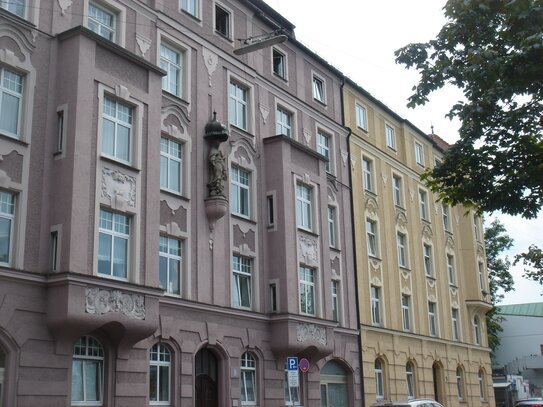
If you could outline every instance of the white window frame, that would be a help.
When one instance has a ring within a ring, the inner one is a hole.
[[[457,366],[455,374],[457,387],[457,392],[458,400],[464,400],[464,389],[463,376],[463,372],[461,368]]]
[[[481,333],[482,332],[481,327],[481,321],[480,319],[476,314],[473,318],[473,326],[474,338],[474,342],[477,346],[482,344],[482,340]]]
[[[7,261],[0,261],[0,265],[10,266],[13,262],[13,247],[15,224],[16,214],[16,210],[17,198],[15,194],[9,191],[4,190],[0,190],[0,218],[2,221],[2,223],[9,222],[9,238],[8,243],[6,249],[6,253]]]
[[[332,280],[331,283],[332,308],[332,319],[337,322],[339,322],[341,317],[340,306],[340,281],[336,280]]]
[[[437,303],[435,302],[429,301],[428,304],[428,315],[429,331],[429,335],[435,338],[438,334],[437,319]]]
[[[427,192],[421,189],[419,189],[419,202],[420,216],[422,220],[429,221],[428,195]]]
[[[407,243],[407,235],[403,233],[399,232],[398,231],[396,237],[397,245],[398,261],[399,267],[406,268],[408,267]]]
[[[254,259],[237,254],[232,255],[232,306],[237,308],[248,309],[252,309],[253,295],[253,260]],[[244,281],[249,292],[247,292],[248,298],[243,298],[244,296],[242,291],[243,283]],[[247,300],[249,304],[244,304]]]
[[[376,389],[376,399],[379,400],[383,400],[385,396],[384,377],[383,364],[384,362],[380,359],[376,359],[374,365],[374,369]]]
[[[431,245],[424,243],[423,244],[423,260],[425,275],[428,277],[434,277],[433,256],[432,249],[433,249]]]
[[[180,0],[180,10],[192,16],[197,19],[201,18],[200,17],[200,11],[201,9],[200,4],[200,0]]]
[[[372,325],[377,326],[382,326],[382,315],[380,297],[380,287],[372,285],[370,288],[371,306],[371,319]]]
[[[17,139],[21,139],[21,124],[23,113],[23,101],[25,93],[25,75],[22,73],[9,67],[4,66],[0,66],[0,112],[3,112],[2,106],[3,96],[6,95],[17,100],[17,116],[15,126],[15,132],[13,132],[1,125],[0,130],[1,133],[10,137]],[[14,76],[19,79],[16,83],[12,80]],[[16,89],[12,89],[14,85]],[[6,86],[11,85],[13,86]]]
[[[178,295],[179,297],[182,293],[183,283],[182,285],[183,277],[183,261],[182,257],[183,251],[183,244],[182,240],[163,235],[160,235],[159,240],[159,259],[163,257],[166,261],[166,286],[163,285],[160,276],[161,268],[159,265],[159,286],[169,294]],[[173,272],[171,269],[172,262],[178,264],[178,287],[173,287],[171,275]]]
[[[232,165],[230,170],[231,180],[231,198],[230,196],[232,213],[241,217],[250,218],[251,214],[251,178],[252,173],[247,169],[240,167],[236,165]]]
[[[415,142],[415,160],[418,165],[424,166],[424,148],[422,144],[416,141]]]
[[[483,370],[481,369],[479,369],[478,374],[478,379],[480,394],[480,399],[482,400],[486,400],[486,383],[485,374]]]
[[[442,210],[443,226],[445,231],[450,232],[451,230],[451,224],[450,209],[449,205],[443,203],[442,206]]]
[[[451,310],[452,331],[453,335],[453,340],[458,341],[460,340],[460,331],[459,314],[459,310],[460,309],[452,307]]]
[[[107,93],[103,98],[101,113],[101,154],[112,159],[132,166],[134,162],[134,153],[136,146],[135,126],[136,118],[136,107]],[[128,128],[128,155],[127,159],[119,156],[118,148],[119,138],[118,131],[120,127]],[[113,152],[104,152],[106,136],[113,138]],[[106,120],[114,125],[113,135],[106,134],[105,127]],[[108,103],[114,104],[115,115],[108,114],[105,110]],[[123,119],[125,108],[128,112],[129,121]]]
[[[27,8],[27,0],[2,0],[0,3],[0,8],[4,9],[24,19],[26,18]]]
[[[313,188],[310,186],[301,182],[296,182],[296,212],[297,224],[298,228],[299,228],[311,231],[313,228]]]
[[[364,190],[371,192],[375,192],[374,183],[374,178],[373,174],[374,170],[374,161],[368,157],[364,156],[362,159],[362,170],[363,182]]]
[[[412,329],[411,324],[411,298],[410,296],[406,294],[402,294],[401,296],[402,318],[402,326],[404,331],[407,332],[411,332]]]
[[[387,147],[395,151],[396,151],[397,147],[396,146],[396,141],[395,128],[389,124],[385,123],[385,129],[386,143]]]
[[[416,394],[415,381],[414,364],[410,361],[409,360],[406,364],[406,379],[408,394],[407,396],[408,400],[414,399]]]
[[[278,105],[276,109],[276,135],[284,135],[293,138],[294,134],[294,114],[289,110],[280,105]]]
[[[456,279],[455,260],[454,255],[447,253],[446,255],[447,267],[447,271],[449,282],[449,284],[455,286],[456,284]]]
[[[320,129],[317,129],[317,152],[327,158],[327,161],[325,165],[326,171],[327,173],[331,173],[332,163],[332,157],[331,152],[333,139],[331,135],[327,133]]]
[[[393,174],[392,180],[393,200],[395,205],[399,207],[403,207],[403,178],[395,174]]]
[[[361,104],[357,102],[356,104],[355,102],[355,110],[357,127],[358,127],[366,131],[368,130],[368,119],[367,108]]]
[[[283,50],[276,47],[272,47],[271,50],[272,54],[271,59],[272,57],[272,74],[284,80],[288,80],[288,75],[287,54]],[[275,70],[276,66],[275,62],[276,56],[277,53],[279,58],[280,56],[281,62],[279,65],[282,69]]]
[[[484,276],[484,264],[482,261],[478,261],[479,280],[480,288],[481,290],[485,290],[486,288]]]
[[[167,42],[162,41],[160,44],[160,67],[167,72],[167,75],[162,78],[162,89],[167,92],[179,97],[182,97],[183,93],[184,63],[184,52]],[[172,80],[173,73],[175,76],[175,84]],[[175,60],[171,58],[171,54],[175,55]]]
[[[104,375],[105,371],[104,366],[104,350],[102,345],[99,340],[92,336],[85,335],[79,338],[73,347],[72,360],[72,383],[73,385],[74,362],[81,361],[83,367],[81,371],[82,373],[82,380],[83,400],[73,400],[74,395],[73,388],[71,394],[72,394],[71,405],[102,405],[103,401],[104,387]],[[98,380],[99,391],[98,400],[86,400],[86,389],[88,382],[86,375],[87,370],[84,366],[88,363],[95,364],[100,372]],[[83,353],[82,355],[79,351],[76,355],[76,349],[81,349]]]
[[[366,218],[366,228],[367,246],[368,254],[369,256],[378,257],[379,250],[378,249],[377,226],[377,222],[369,218]]]
[[[316,300],[315,296],[316,290],[316,269],[301,265],[300,264],[299,269],[299,285],[300,295],[299,299],[300,309],[300,314],[307,315],[316,316]],[[308,296],[311,300],[307,301]]]
[[[334,248],[338,247],[337,224],[337,211],[335,206],[328,205],[327,210],[327,220],[328,226],[329,242],[329,246]]]
[[[155,388],[157,396],[157,400],[151,400],[151,394],[149,394],[149,405],[165,405],[169,406],[171,401],[171,392],[172,388],[171,377],[172,367],[171,358],[172,360],[171,352],[168,346],[163,343],[157,343],[149,350],[149,386],[152,387],[153,383],[151,383],[151,369],[156,367],[156,379]],[[159,372],[163,368],[167,368],[167,393],[168,397],[167,400],[159,400],[161,382],[160,381],[161,375]]]
[[[89,29],[98,35],[110,41],[115,42],[117,38],[117,22],[118,18],[116,12],[103,5],[90,0],[88,10],[88,22],[87,22]],[[111,24],[108,24],[102,20],[104,15],[111,19]],[[95,17],[91,14],[97,13],[98,12],[102,14]],[[91,29],[91,25],[95,27]],[[95,12],[91,13],[92,9]]]
[[[181,194],[183,190],[183,161],[184,145],[178,141],[167,137],[161,136],[160,159],[161,160],[160,183],[161,189],[178,194]],[[178,176],[179,184],[178,188],[172,184],[171,175],[173,170],[175,170],[174,164],[179,166]],[[163,164],[164,163],[166,171],[165,175],[166,179],[163,178],[163,174],[162,170]],[[178,150],[178,154],[174,153]]]
[[[231,10],[220,3],[216,2],[215,1],[213,9],[213,20],[215,33],[219,34],[222,37],[228,40],[232,40],[233,26],[233,14]],[[226,34],[217,28],[217,9],[221,10],[227,15],[226,26]]]
[[[256,377],[257,373],[256,364],[256,359],[251,352],[244,352],[241,357],[240,368],[241,373],[240,378],[241,386],[241,396],[240,394],[241,405],[256,405],[258,397],[257,394],[257,382]],[[247,380],[251,380],[253,387],[253,399],[248,399],[250,398],[248,394],[246,386]]]
[[[98,245],[98,258],[97,275],[104,277],[123,280],[128,280],[130,273],[131,234],[132,230],[131,218],[129,215],[100,207],[98,217],[99,232]],[[124,276],[114,276],[114,258],[115,242],[117,238],[126,242],[125,265]],[[100,273],[99,261],[100,253],[100,235],[105,235],[110,236],[111,242],[109,249],[109,254],[110,268],[109,273]],[[111,228],[104,228],[102,222],[102,212],[112,214]],[[128,233],[121,232],[115,229],[118,225],[128,228]],[[126,222],[122,223],[116,220],[118,216],[126,219]]]
[[[247,86],[233,79],[230,79],[229,84],[228,98],[229,102],[228,106],[229,112],[229,124],[245,131],[249,131],[249,126],[250,88]]]
[[[324,78],[314,72],[312,75],[312,91],[313,99],[323,104],[326,104],[326,82]]]
[[[123,47],[125,46],[126,19],[126,7],[121,3],[115,0],[83,0],[85,13],[85,19],[84,23],[87,28],[89,27],[89,7],[91,3],[109,13],[114,15],[115,19],[115,38],[111,41]]]

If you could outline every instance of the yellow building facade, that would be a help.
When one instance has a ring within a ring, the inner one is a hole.
[[[486,334],[485,313],[491,308],[488,287],[481,218],[464,208],[442,205],[437,198],[419,179],[425,168],[433,167],[442,157],[446,143],[435,135],[427,135],[399,116],[347,78],[343,89],[345,126],[351,129],[350,142],[354,220],[364,390],[366,407],[382,399],[400,400],[425,397],[435,398],[447,407],[474,406],[494,406],[489,347]]]

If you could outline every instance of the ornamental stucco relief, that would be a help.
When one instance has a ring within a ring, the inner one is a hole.
[[[297,341],[299,342],[314,341],[322,344],[323,345],[327,344],[326,330],[324,327],[320,327],[313,324],[297,324]]]
[[[300,235],[298,239],[299,259],[305,264],[311,266],[318,266],[318,243],[316,239],[304,235]]]
[[[112,312],[120,313],[132,319],[145,320],[145,303],[144,296],[140,294],[127,293],[117,290],[109,290],[96,288],[85,288],[85,311],[90,314],[102,315]]]
[[[135,177],[128,175],[116,170],[112,170],[108,168],[102,168],[102,197],[109,198],[112,202],[116,199],[119,199],[125,202],[128,206],[135,207],[136,203],[136,181]]]

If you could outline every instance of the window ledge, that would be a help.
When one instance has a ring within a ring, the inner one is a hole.
[[[433,275],[431,275],[425,274],[425,277],[430,280],[437,281],[436,277]]]
[[[183,9],[179,9],[179,11],[183,14],[187,16],[193,20],[194,20],[194,22],[200,23],[202,22],[200,18],[200,17],[197,16]]]
[[[244,215],[231,212],[230,215],[235,218],[255,225],[257,224],[257,221],[250,217],[244,216]]]
[[[286,83],[284,84],[288,84],[288,80],[287,78],[280,75],[272,71],[273,76],[278,79],[284,82]]]
[[[401,272],[402,271],[411,272],[411,269],[407,266],[403,265],[405,266],[400,265],[399,267]]]
[[[108,162],[121,166],[127,169],[130,169],[136,172],[141,172],[141,169],[134,166],[132,164],[123,162],[118,160],[113,157],[108,156],[103,154],[100,154],[100,158],[105,161]]]
[[[327,106],[326,102],[318,99],[314,97],[313,96],[313,101],[315,102],[322,107],[326,108]]]
[[[10,135],[3,133],[0,132],[0,139],[7,140],[5,141],[10,141],[23,146],[28,147],[30,144],[27,142],[15,137],[15,136]]]
[[[229,128],[230,126],[231,130],[235,130],[241,132],[241,133],[250,137],[252,138],[256,137],[250,131],[237,126],[237,125],[230,123],[229,124]]]
[[[181,192],[177,192],[172,190],[166,189],[164,187],[160,187],[160,192],[176,198],[187,200],[189,200],[189,198]]]
[[[234,42],[233,39],[226,35],[215,29],[214,32],[217,36],[223,40],[231,45],[233,45]]]
[[[317,238],[319,237],[318,233],[310,229],[307,229],[303,227],[297,225],[297,228],[298,232],[302,232],[313,236]]]

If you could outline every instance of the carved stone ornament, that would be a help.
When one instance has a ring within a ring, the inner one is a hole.
[[[132,319],[145,320],[145,303],[144,296],[140,294],[127,293],[117,290],[109,290],[96,288],[85,288],[85,311],[90,314],[102,315],[113,312],[122,314]]]
[[[302,134],[303,132],[304,142],[305,140],[305,145],[308,146],[310,145],[311,141],[312,134],[310,130],[304,128]]]
[[[433,235],[433,233],[431,227],[428,225],[424,225],[422,231],[423,239],[429,241],[427,242],[431,242]]]
[[[212,77],[218,63],[218,57],[216,54],[209,50],[205,48],[203,48],[202,53],[203,59],[204,57],[204,62],[208,72],[209,82],[209,87],[213,86],[212,85]]]
[[[144,57],[151,46],[151,40],[138,34],[136,34],[136,42],[141,56]]]
[[[304,235],[300,235],[298,240],[299,258],[303,263],[312,266],[318,265],[318,243],[316,239]]]
[[[270,108],[260,103],[259,104],[259,110],[264,124],[267,124],[267,120],[270,112]]]
[[[378,204],[376,199],[372,196],[367,196],[365,203],[366,209],[367,212],[374,217],[376,217],[377,216]]]
[[[400,228],[405,230],[408,223],[408,219],[404,213],[405,212],[399,211],[396,216],[396,222],[397,224]]]
[[[446,246],[450,251],[454,251],[455,247],[455,244],[453,238],[450,236],[448,236],[446,240]]]
[[[324,327],[320,327],[313,324],[297,324],[297,341],[299,342],[314,341],[322,344],[323,345],[327,344],[326,330]]]
[[[68,7],[70,7],[72,4],[72,0],[58,0],[59,7],[61,8],[61,15],[64,16]]]
[[[116,170],[112,170],[104,167],[102,170],[102,178],[101,187],[102,197],[108,198],[112,201],[111,203],[113,206],[115,199],[120,199],[128,205],[132,207],[136,207],[136,178]]]
[[[342,149],[341,151],[341,155],[343,163],[343,166],[345,166],[347,165],[348,155],[348,151],[346,151]]]

